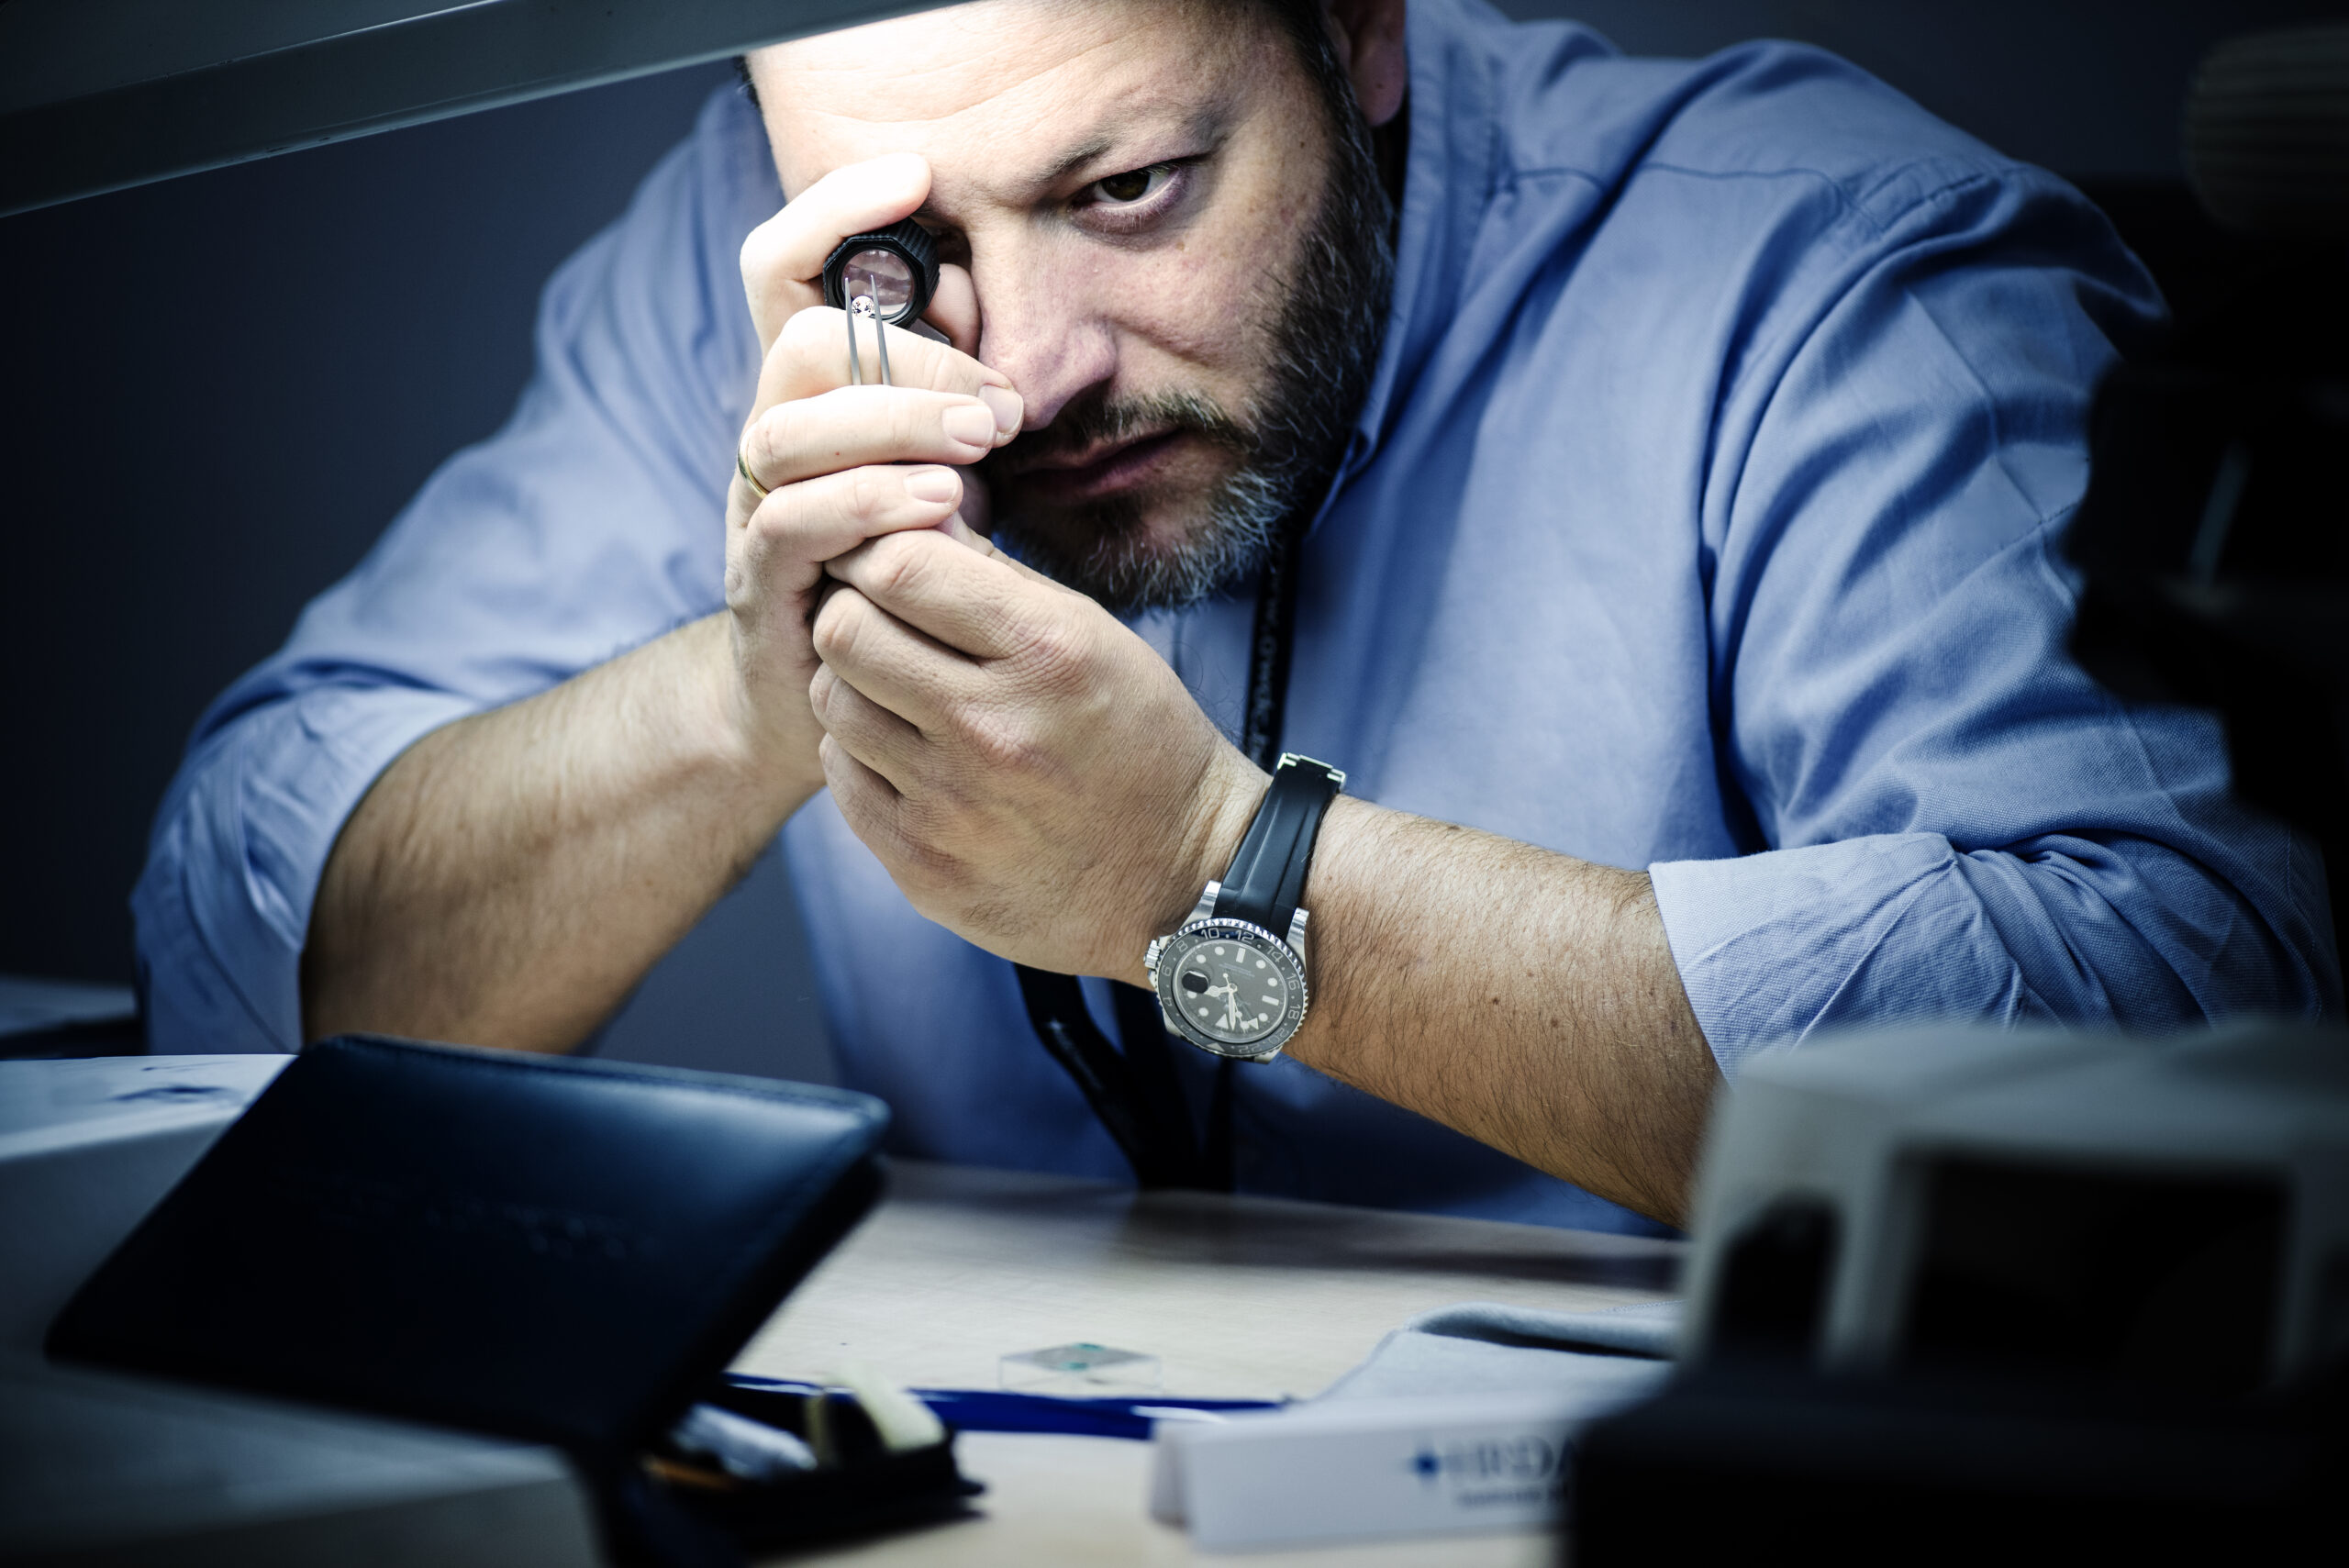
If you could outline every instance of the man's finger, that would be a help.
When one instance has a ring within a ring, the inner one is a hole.
[[[740,459],[765,489],[774,490],[813,477],[872,463],[907,462],[963,464],[974,462],[1009,439],[1003,423],[1017,417],[980,398],[894,387],[838,387],[821,395],[775,405],[761,412],[745,427],[740,444]]]
[[[842,239],[851,235],[885,228],[911,215],[928,198],[930,167],[918,153],[894,153],[831,171],[789,201],[775,216],[753,230],[745,242],[740,259],[748,302],[762,345],[771,344],[791,315],[821,299],[820,276],[825,261]]]
[[[785,325],[764,357],[754,406],[808,397],[855,383],[850,360],[847,313],[826,306],[800,310]],[[1013,415],[1020,410],[1008,377],[948,344],[896,326],[878,328],[887,335],[891,384],[964,396],[983,395],[991,387]],[[868,384],[880,382],[875,324],[861,319],[857,324],[857,349],[863,378]]]
[[[966,268],[949,263],[940,266],[939,285],[923,317],[944,334],[954,348],[964,353],[975,356],[982,320],[974,285]]]
[[[1067,592],[996,551],[983,554],[941,534],[878,537],[826,562],[826,574],[852,587],[880,609],[943,645],[977,660],[1004,658],[1034,643],[1036,622],[1060,613],[1045,594]]]
[[[780,585],[796,594],[820,578],[821,563],[875,537],[893,532],[949,527],[961,489],[961,476],[952,469],[936,465],[872,465],[823,476],[775,490],[746,515],[743,542],[746,564],[756,574],[766,577],[778,559],[797,566]]]
[[[816,617],[810,634],[817,656],[838,681],[916,730],[933,734],[945,728],[950,713],[976,699],[985,682],[971,661],[880,609],[856,590],[843,587],[830,594]],[[903,778],[883,768],[902,787]]]
[[[854,758],[836,739],[828,734],[818,743],[818,760],[835,804],[853,832],[868,845],[882,845],[894,851],[905,846],[903,828],[904,798],[888,780]]]
[[[908,793],[908,785],[918,783],[924,739],[915,727],[857,690],[835,670],[819,667],[809,685],[809,706],[826,732],[851,756],[886,780],[900,795]]]

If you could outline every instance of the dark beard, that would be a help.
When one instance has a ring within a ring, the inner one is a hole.
[[[1238,416],[1192,393],[1113,401],[1098,395],[1070,405],[1044,430],[1024,435],[982,462],[998,506],[993,539],[1025,562],[1121,616],[1189,606],[1253,579],[1289,529],[1303,527],[1327,490],[1365,396],[1384,342],[1392,284],[1394,206],[1378,174],[1369,134],[1349,97],[1333,130],[1330,177],[1293,265],[1294,284],[1268,332],[1270,371],[1261,405]],[[1153,539],[1142,519],[1147,497],[1121,497],[1043,515],[1022,515],[1016,473],[1038,452],[1076,451],[1152,432],[1187,433],[1231,455],[1236,466],[1205,497],[1205,513],[1174,543]]]

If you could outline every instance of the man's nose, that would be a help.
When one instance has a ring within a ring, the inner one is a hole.
[[[1115,379],[1118,364],[1117,335],[1108,317],[1097,308],[1085,280],[1060,278],[1030,270],[1018,275],[982,276],[974,270],[974,281],[982,307],[978,359],[1008,376],[1025,402],[1025,428],[1030,431],[1045,428],[1072,400]]]

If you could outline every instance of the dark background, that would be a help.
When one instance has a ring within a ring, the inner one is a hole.
[[[610,218],[729,69],[707,66],[324,148],[0,221],[0,973],[128,982],[132,964],[127,895],[141,863],[145,830],[191,724],[211,696],[283,639],[302,603],[350,567],[435,465],[499,426],[530,369],[529,334],[537,290],[558,261]],[[2225,33],[2340,16],[2342,5],[2298,0],[1605,0],[1565,5],[1518,2],[1513,15],[1577,15],[1633,52],[1692,54],[1755,35],[1802,38],[1839,50],[1991,143],[2072,177],[2106,203],[2154,264],[2190,295],[2208,250],[2178,187],[2177,115],[2195,59]],[[607,1053],[818,1077],[829,1074],[798,918],[773,854],[654,974],[605,1039]]]

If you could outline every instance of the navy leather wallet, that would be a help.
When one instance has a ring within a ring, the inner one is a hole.
[[[630,1516],[642,1487],[643,1460],[689,1407],[722,1383],[723,1368],[798,1280],[854,1225],[879,1195],[886,1107],[868,1096],[808,1085],[347,1036],[312,1046],[295,1061],[84,1285],[50,1329],[52,1354],[562,1446],[603,1497],[618,1537],[663,1533]],[[655,1546],[623,1555],[679,1556]]]

